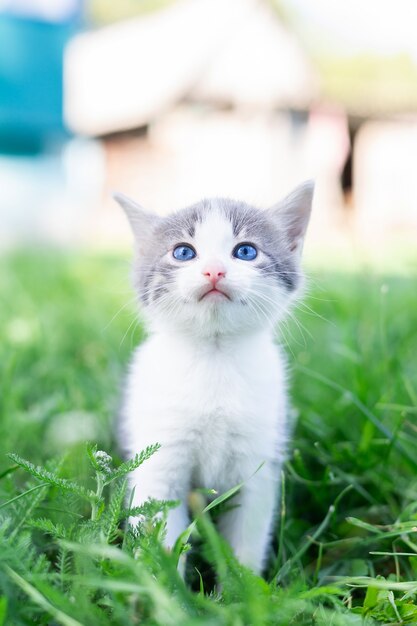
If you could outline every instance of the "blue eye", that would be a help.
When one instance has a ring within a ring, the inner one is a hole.
[[[234,249],[233,256],[241,260],[245,260],[249,261],[254,260],[257,256],[257,251],[256,247],[250,244],[240,244]]]
[[[175,247],[173,251],[173,254],[174,258],[180,261],[187,261],[192,259],[196,257],[196,253],[194,249],[190,246],[186,245],[180,245],[176,247]]]

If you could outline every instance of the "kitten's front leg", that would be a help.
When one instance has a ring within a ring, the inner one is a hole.
[[[132,507],[140,506],[150,498],[161,500],[180,500],[180,505],[168,511],[165,543],[168,548],[173,548],[179,535],[187,528],[189,521],[187,506],[187,501],[189,478],[186,466],[180,462],[181,456],[173,451],[161,448],[153,457],[133,472],[130,478],[130,486],[134,491]],[[129,519],[132,525],[137,524],[138,518],[133,517]]]
[[[231,502],[233,508],[222,516],[219,521],[219,530],[230,545],[237,559],[244,565],[250,567],[255,573],[261,573],[265,564],[272,535],[278,498],[279,484],[278,485],[279,468],[262,467],[242,488]]]

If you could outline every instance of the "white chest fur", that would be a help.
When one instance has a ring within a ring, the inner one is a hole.
[[[176,449],[183,459],[183,464],[189,466],[190,480],[194,485],[223,490],[248,477],[262,462],[276,459],[282,449],[285,438],[286,424],[284,367],[278,348],[267,334],[257,334],[244,338],[231,338],[194,343],[181,337],[160,333],[151,337],[135,354],[129,376],[122,429],[125,445],[129,452],[136,452],[155,441],[168,449]]]

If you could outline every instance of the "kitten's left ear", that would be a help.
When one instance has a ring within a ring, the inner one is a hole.
[[[280,230],[284,231],[287,237],[290,251],[300,257],[302,250],[304,237],[306,232],[310,217],[314,190],[314,180],[307,180],[296,188],[287,196],[276,205],[267,210],[268,215],[279,225]]]

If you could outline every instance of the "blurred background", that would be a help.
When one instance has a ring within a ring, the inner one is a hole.
[[[37,244],[110,250],[122,249],[131,239],[126,222],[110,195],[112,190],[121,190],[152,210],[165,213],[207,196],[226,195],[267,207],[307,177],[316,179],[316,198],[306,254],[331,266],[361,257],[399,263],[417,243],[417,39],[414,31],[417,20],[417,5],[414,0],[383,0],[379,2],[315,0],[122,0],[0,0],[0,245],[4,248]]]

